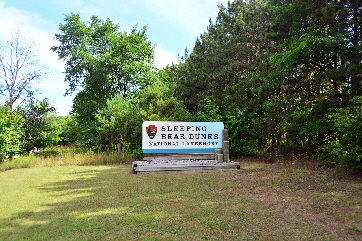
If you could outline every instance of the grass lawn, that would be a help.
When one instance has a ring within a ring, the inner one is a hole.
[[[0,240],[232,240],[362,240],[362,178],[349,175],[340,175],[312,165],[274,163],[270,164],[252,161],[241,161],[241,171],[210,173],[131,175],[131,165],[57,166],[48,167],[44,166],[0,172]]]

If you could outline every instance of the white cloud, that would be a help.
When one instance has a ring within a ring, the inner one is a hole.
[[[0,2],[0,29],[2,33],[3,36],[7,37],[16,26],[22,26],[30,30],[35,30],[34,25],[46,25],[49,24],[38,15],[27,11],[21,10],[11,6],[7,7],[5,6],[5,2]]]
[[[160,44],[156,46],[155,51],[155,63],[156,67],[161,68],[165,67],[169,64],[170,65],[173,63],[177,63],[178,61],[177,57],[171,54],[171,53],[164,49],[162,45]]]
[[[200,23],[205,23],[205,28],[209,18],[214,16],[207,16],[205,20],[205,15],[207,15],[208,10],[212,7],[216,9],[218,6],[210,6],[210,4],[205,1],[184,0],[180,1],[158,0],[149,1],[145,0],[144,5],[148,7],[151,11],[155,12],[155,16],[164,19],[165,22],[169,22],[186,32],[188,32],[195,36],[195,37],[200,34]]]
[[[9,38],[13,30],[19,27],[22,33],[27,35],[37,43],[38,53],[42,62],[47,64],[51,68],[60,71],[64,69],[64,66],[55,53],[50,50],[50,47],[57,44],[56,40],[52,37],[54,36],[42,27],[50,25],[48,24],[50,23],[42,19],[39,15],[26,11],[20,10],[11,6],[6,7],[4,2],[0,2],[0,31],[1,33],[0,40],[4,41]]]
[[[70,111],[71,111],[72,101],[70,98],[68,101],[57,101],[56,105],[57,111],[57,115],[60,116],[68,116]],[[65,96],[64,98],[66,98]]]
[[[30,39],[34,40],[37,46],[37,53],[41,62],[40,64],[46,67],[50,73],[44,76],[43,81],[35,84],[35,88],[39,88],[41,93],[41,98],[48,97],[52,101],[56,98],[61,98],[62,100],[67,87],[67,86],[63,81],[65,75],[60,72],[64,71],[64,65],[62,61],[58,60],[57,54],[50,50],[51,47],[58,44],[51,33],[46,30],[51,24],[43,19],[38,15],[27,11],[21,10],[11,6],[5,6],[5,2],[0,2],[0,41],[6,41],[10,36],[13,30],[20,27],[21,34],[29,37]],[[61,113],[61,114],[68,113],[71,105],[68,100],[67,102],[57,102],[57,107]]]

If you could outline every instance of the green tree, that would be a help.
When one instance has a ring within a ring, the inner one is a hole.
[[[276,67],[276,71],[272,72],[269,76],[266,88],[273,89],[269,96],[269,102],[280,103],[279,108],[285,111],[284,121],[285,125],[284,144],[287,149],[315,151],[321,148],[327,140],[336,135],[334,125],[328,117],[340,108],[344,108],[350,105],[350,100],[361,95],[362,60],[361,49],[361,19],[362,9],[357,0],[325,1],[309,1],[305,0],[291,1],[270,0],[270,8],[274,15],[273,28],[276,33],[274,38],[282,51],[273,57],[272,62]]]
[[[231,3],[226,7],[219,5],[219,11],[215,24],[210,19],[210,24],[207,28],[206,32],[202,34],[197,38],[193,51],[188,57],[184,57],[185,61],[176,66],[169,68],[170,75],[176,83],[176,88],[175,93],[177,98],[184,102],[188,110],[192,112],[197,112],[198,108],[202,106],[205,98],[213,104],[219,107],[221,112],[230,103],[237,103],[243,106],[250,106],[252,100],[257,100],[252,97],[257,94],[255,90],[263,84],[262,77],[267,75],[270,71],[269,55],[273,48],[272,42],[267,38],[270,26],[270,17],[264,1],[256,0],[246,2],[239,0]]]
[[[122,96],[119,96],[107,101],[107,105],[105,109],[99,110],[98,114],[96,115],[99,125],[98,129],[100,133],[98,143],[105,146],[114,146],[119,143],[126,149],[129,151],[131,151],[135,149],[141,145],[142,132],[142,119],[139,108],[131,101]]]
[[[272,72],[273,68],[269,61],[271,54],[275,52],[274,43],[270,38],[271,30],[271,17],[266,0],[258,0],[244,1],[238,0],[229,3],[227,7],[220,5],[218,14],[215,24],[210,19],[210,24],[207,29],[196,41],[192,53],[186,53],[181,62],[175,66],[170,66],[166,69],[173,80],[175,87],[175,96],[184,103],[187,109],[192,113],[198,113],[200,120],[216,120],[228,123],[231,140],[233,144],[231,151],[237,155],[255,152],[250,147],[255,145],[251,143],[253,128],[253,118],[261,118],[261,105],[268,95],[266,89],[262,89],[267,75]],[[245,148],[241,147],[241,143],[245,144]],[[248,127],[238,126],[244,124]]]
[[[22,131],[22,126],[24,119],[23,119],[21,111],[13,111],[7,106],[0,106],[0,163],[6,159],[10,159],[14,156],[22,153],[21,146],[21,140],[23,132]]]
[[[330,123],[332,123],[335,131],[333,135],[329,135],[328,137],[320,147],[320,152],[327,154],[327,158],[332,162],[357,169],[362,170],[362,97],[361,95],[352,99],[349,106],[345,108],[339,108],[333,113],[329,115]]]
[[[154,47],[147,39],[145,26],[141,31],[134,27],[130,33],[120,30],[119,26],[108,19],[104,21],[93,15],[88,23],[82,22],[79,15],[72,14],[65,17],[65,24],[60,24],[60,28],[61,33],[54,35],[61,45],[50,48],[58,54],[59,58],[65,61],[66,67],[65,71],[66,75],[65,81],[69,84],[68,94],[80,89],[74,100],[73,107],[73,112],[86,131],[88,131],[89,136],[93,136],[98,127],[94,126],[97,111],[105,107],[108,99],[121,95],[127,98],[132,98],[134,94],[138,92],[152,81],[153,69]]]
[[[58,120],[60,127],[59,135],[60,139],[59,144],[65,145],[72,144],[79,142],[82,140],[82,134],[81,129],[77,120],[74,115],[69,115],[71,116],[62,116],[57,118],[60,120]]]
[[[152,84],[146,87],[139,95],[135,100],[140,110],[140,113],[144,121],[190,121],[191,117],[190,113],[186,110],[180,101],[173,96],[173,92],[163,81],[159,79]]]
[[[60,129],[59,122],[55,116],[56,109],[52,106],[47,98],[40,101],[33,98],[26,102],[24,107],[23,114],[24,122],[22,126],[22,150],[27,153],[31,151],[35,148],[39,149],[44,148],[48,146],[56,145],[60,140],[59,133],[60,135]]]
[[[129,151],[141,150],[142,122],[145,121],[187,121],[191,120],[191,115],[173,95],[171,90],[167,86],[160,78],[140,92],[138,96],[132,99],[127,99],[122,96],[118,96],[108,101],[106,108],[99,110],[97,116],[99,135],[99,143],[106,146],[111,146],[120,143]]]

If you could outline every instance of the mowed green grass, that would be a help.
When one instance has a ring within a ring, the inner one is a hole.
[[[256,162],[241,162],[242,170],[216,173],[204,173],[136,175],[131,173],[131,165],[64,166],[40,167],[8,170],[0,173],[0,240],[362,240],[362,183],[360,178],[336,176],[318,168],[278,164],[268,164]]]

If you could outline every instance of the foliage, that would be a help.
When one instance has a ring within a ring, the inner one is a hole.
[[[139,109],[132,102],[127,100],[123,96],[119,96],[107,101],[107,107],[99,111],[96,117],[99,124],[100,122],[99,129],[100,136],[99,143],[106,146],[114,145],[113,147],[117,144],[121,143],[124,151],[129,151],[141,145],[142,127],[142,120]]]
[[[159,79],[152,84],[146,87],[139,95],[136,99],[137,104],[139,107],[140,111],[143,121],[190,121],[191,117],[190,113],[183,107],[182,103],[173,96],[173,91],[164,83],[163,79]]]
[[[146,38],[146,29],[133,28],[130,33],[124,32],[109,19],[104,21],[94,16],[87,22],[81,22],[79,15],[73,14],[65,17],[65,24],[60,25],[60,33],[55,35],[60,44],[52,48],[66,63],[66,81],[69,85],[68,94],[78,91],[73,103],[72,117],[61,119],[56,130],[60,130],[63,143],[78,142],[96,144],[114,148],[115,144],[122,143],[124,148],[130,151],[140,152],[141,124],[144,120],[183,121],[221,121],[228,128],[232,155],[239,156],[261,154],[297,156],[317,154],[341,165],[362,169],[361,114],[362,79],[361,22],[362,9],[358,0],[322,1],[298,0],[236,0],[225,6],[220,4],[216,21],[209,24],[206,31],[197,38],[192,53],[187,48],[179,63],[156,73],[153,68],[153,46]]]
[[[79,15],[72,14],[65,17],[65,24],[60,24],[59,30],[62,31],[54,36],[59,42],[60,46],[53,46],[52,50],[58,54],[59,58],[65,61],[66,65],[65,71],[66,75],[65,81],[69,84],[68,94],[80,89],[75,98],[73,104],[73,112],[83,132],[84,136],[83,141],[94,143],[94,136],[99,136],[98,129],[96,122],[96,112],[106,107],[107,101],[117,96],[121,95],[126,98],[133,98],[134,94],[138,92],[151,82],[153,78],[153,46],[147,39],[145,26],[142,30],[138,30],[135,26],[130,33],[120,30],[119,26],[115,24],[110,20],[101,20],[96,16],[92,16],[89,22],[82,22]]]
[[[361,96],[361,57],[360,53],[361,45],[361,31],[357,29],[361,24],[361,18],[362,10],[356,1],[316,1],[312,2],[303,0],[295,1],[285,1],[271,0],[270,9],[275,15],[273,22],[274,30],[278,31],[280,53],[273,56],[272,63],[276,66],[276,70],[268,76],[267,86],[277,91],[271,92],[270,99],[277,100],[282,96],[287,100],[281,108],[288,110],[284,118],[286,137],[281,147],[288,153],[311,153],[322,150],[327,156],[331,155],[344,165],[348,162],[353,165],[360,160],[357,153],[361,150],[358,141],[353,148],[348,148],[343,144],[342,150],[336,143],[343,143],[345,136],[349,136],[346,125],[349,121],[345,111],[353,106],[351,99]]]
[[[205,99],[200,101],[197,113],[195,117],[194,116],[194,121],[211,122],[222,122],[223,118],[221,114],[220,115],[221,112],[219,106],[213,103],[212,104],[211,98],[206,97]]]
[[[234,108],[230,107],[224,119],[225,128],[229,129],[229,136],[231,154],[234,156],[238,156],[255,155],[261,145],[265,144],[265,137],[261,138],[257,138],[253,132],[255,129],[255,124],[253,120],[258,119],[258,113],[252,110],[248,109],[242,109]]]
[[[362,97],[356,97],[351,100],[349,107],[337,109],[336,112],[329,115],[329,119],[336,131],[325,139],[318,152],[328,156],[326,157],[332,161],[329,162],[340,164],[343,166],[351,167],[357,169],[362,169],[362,135],[361,137],[362,129]]]
[[[139,32],[136,27],[132,29],[130,34],[120,31],[119,26],[114,24],[108,19],[105,21],[100,19],[96,16],[92,16],[89,23],[80,22],[80,16],[75,14],[66,15],[65,24],[60,25],[61,34],[56,34],[55,38],[60,42],[60,46],[55,46],[51,48],[66,62],[66,77],[65,81],[69,83],[69,87],[68,92],[73,92],[80,86],[85,88],[85,92],[94,92],[106,97],[116,94],[121,94],[126,95],[131,93],[146,84],[148,80],[147,76],[152,67],[151,64],[153,60],[153,46],[146,38],[146,28]],[[103,87],[98,90],[97,87]]]
[[[219,11],[215,24],[211,20],[206,32],[196,39],[195,45],[191,54],[185,53],[184,61],[177,66],[172,66],[167,69],[176,84],[175,91],[176,97],[182,101],[190,112],[195,113],[201,108],[202,103],[207,104],[208,100],[219,107],[220,111],[228,107],[228,103],[237,103],[243,106],[250,104],[255,104],[255,93],[254,89],[260,86],[264,82],[259,76],[264,76],[269,72],[270,65],[267,60],[268,60],[269,51],[273,51],[271,41],[267,39],[268,31],[270,25],[268,12],[263,1],[249,1],[249,3],[242,1],[234,1],[226,8],[220,4]]]
[[[142,122],[150,120],[157,121],[186,121],[191,119],[190,114],[185,110],[177,99],[173,97],[170,89],[160,80],[158,80],[141,91],[137,97],[130,100],[120,96],[116,97],[111,100],[107,101],[107,107],[99,111],[97,115],[98,129],[100,136],[99,143],[106,146],[114,146],[119,143],[122,144],[123,151],[134,152],[139,152],[141,146],[142,126]]]
[[[356,100],[362,96],[361,18],[362,10],[358,0],[327,1],[291,0],[254,0],[246,1],[236,0],[225,7],[220,4],[216,24],[211,21],[206,31],[197,38],[192,52],[186,51],[179,64],[170,66],[166,69],[170,76],[175,90],[175,96],[182,101],[190,112],[197,114],[196,119],[208,121],[222,120],[229,129],[229,135],[232,140],[231,152],[236,155],[242,155],[269,152],[273,155],[311,155],[317,152],[332,157],[343,165],[360,166],[361,144],[356,137],[362,133],[355,121],[359,121]],[[352,121],[356,128],[355,133],[350,129]]]
[[[4,95],[5,104],[9,105],[10,109],[13,109],[15,102],[28,97],[33,92],[35,88],[34,84],[38,83],[46,73],[43,67],[41,67],[37,55],[37,46],[35,42],[26,35],[28,34],[19,28],[13,30],[10,39],[4,44],[0,44],[0,95]]]
[[[268,39],[270,28],[270,15],[264,1],[234,1],[226,7],[220,5],[216,23],[210,22],[206,32],[197,39],[191,55],[186,52],[182,62],[175,66],[171,66],[166,69],[171,77],[175,86],[175,96],[182,101],[190,112],[195,114],[196,119],[204,121],[222,121],[227,123],[231,139],[231,152],[236,155],[254,153],[254,144],[260,141],[252,138],[252,117],[257,116],[252,113],[258,113],[264,97],[261,88],[264,83],[264,79],[272,69],[268,60],[270,55],[274,50],[272,41]],[[247,124],[245,127],[239,125]]]
[[[21,127],[24,121],[24,120],[20,111],[13,111],[7,106],[0,106],[0,163],[6,159],[10,159],[16,155],[22,153],[21,146],[21,140],[23,132]]]
[[[44,148],[48,146],[55,145],[60,141],[59,133],[60,129],[58,119],[53,114],[55,113],[55,109],[46,98],[42,101],[31,98],[25,103],[23,107],[17,107],[17,109],[12,111],[9,106],[0,106],[0,161],[7,159],[11,159],[13,156],[31,152],[35,149]]]
[[[54,115],[56,110],[51,104],[47,98],[40,101],[33,98],[25,103],[23,115],[24,121],[22,128],[23,133],[22,140],[22,148],[24,152],[28,153],[36,148],[36,149],[40,149],[49,146],[56,145],[60,140],[59,134],[60,130],[59,124],[56,117]]]
[[[82,132],[80,132],[81,128],[80,128],[75,116],[73,115],[75,114],[68,116],[58,117],[58,120],[60,125],[59,136],[61,140],[60,140],[58,144],[63,145],[74,144],[81,141],[82,139]]]

